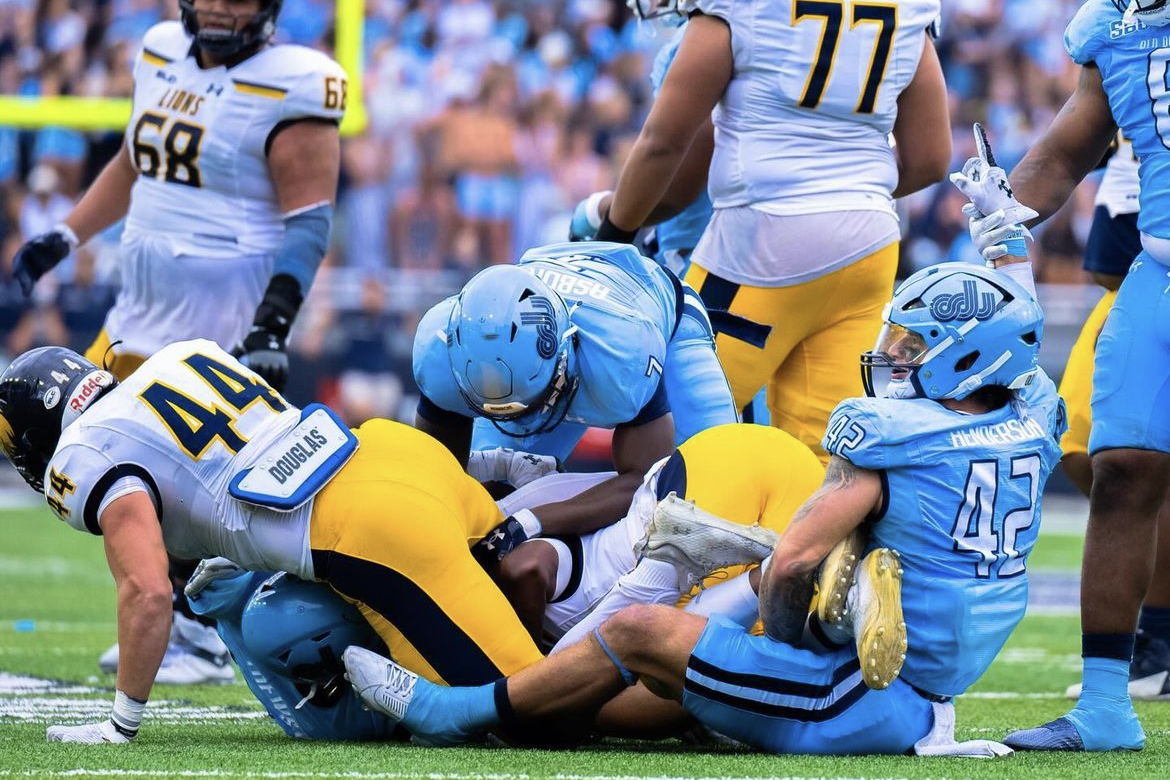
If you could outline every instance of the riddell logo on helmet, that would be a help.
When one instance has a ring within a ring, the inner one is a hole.
[[[532,296],[528,300],[535,311],[521,313],[520,317],[521,325],[535,325],[537,330],[537,351],[540,357],[546,359],[552,358],[556,351],[557,343],[556,326],[553,305],[545,296]]]
[[[63,427],[67,426],[89,406],[98,396],[102,390],[111,386],[115,380],[111,374],[101,369],[90,373],[74,388],[69,397],[63,421]]]
[[[995,296],[990,292],[979,293],[975,282],[971,280],[963,280],[963,292],[959,293],[937,295],[930,303],[930,314],[940,322],[975,319],[982,320],[990,319],[996,309]]]

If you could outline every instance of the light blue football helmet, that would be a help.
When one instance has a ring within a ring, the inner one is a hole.
[[[504,434],[520,437],[546,432],[563,421],[580,382],[575,367],[575,327],[570,320],[570,312],[562,298],[534,274],[520,266],[508,265],[486,268],[469,281],[457,299],[447,326],[448,358],[461,395],[474,415],[488,418]]]
[[[299,691],[317,706],[331,706],[346,690],[341,654],[350,644],[385,652],[385,646],[372,627],[355,607],[344,600],[326,584],[302,580],[282,571],[265,580],[250,597],[241,615],[242,648],[260,665],[295,682]]]
[[[1035,299],[1014,281],[993,270],[969,263],[943,263],[918,271],[898,286],[883,315],[885,322],[874,350],[861,355],[862,375],[867,395],[903,398],[962,399],[981,387],[1000,385],[1014,390],[1027,386],[1036,375],[1044,315]]]
[[[1123,19],[1124,24],[1132,24],[1139,21],[1150,27],[1159,27],[1170,24],[1170,3],[1165,0],[1113,0],[1114,5],[1124,14]]]

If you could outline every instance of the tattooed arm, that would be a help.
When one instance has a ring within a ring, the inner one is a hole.
[[[844,458],[833,456],[828,465],[823,486],[801,506],[778,542],[760,588],[760,611],[766,633],[770,638],[792,644],[799,642],[811,599],[817,567],[833,547],[882,505],[882,484],[878,472],[857,468]]]

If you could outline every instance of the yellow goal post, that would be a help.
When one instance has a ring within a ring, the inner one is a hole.
[[[132,102],[127,98],[96,98],[71,96],[35,97],[0,95],[0,126],[26,128],[61,127],[84,131],[97,130],[124,130],[131,116]],[[342,135],[358,134],[365,128],[367,121],[362,89],[361,55],[364,20],[364,0],[336,0],[335,57],[348,75],[346,114],[340,128]]]

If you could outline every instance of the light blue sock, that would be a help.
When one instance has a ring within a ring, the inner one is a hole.
[[[414,694],[402,723],[415,737],[430,745],[437,746],[462,744],[499,724],[500,720],[494,700],[495,683],[471,687],[448,687],[432,683],[420,677],[415,684]]]
[[[1083,671],[1082,702],[1086,698],[1119,702],[1128,702],[1128,686],[1130,666],[1129,662],[1118,659],[1097,657],[1085,657],[1083,661]]]

